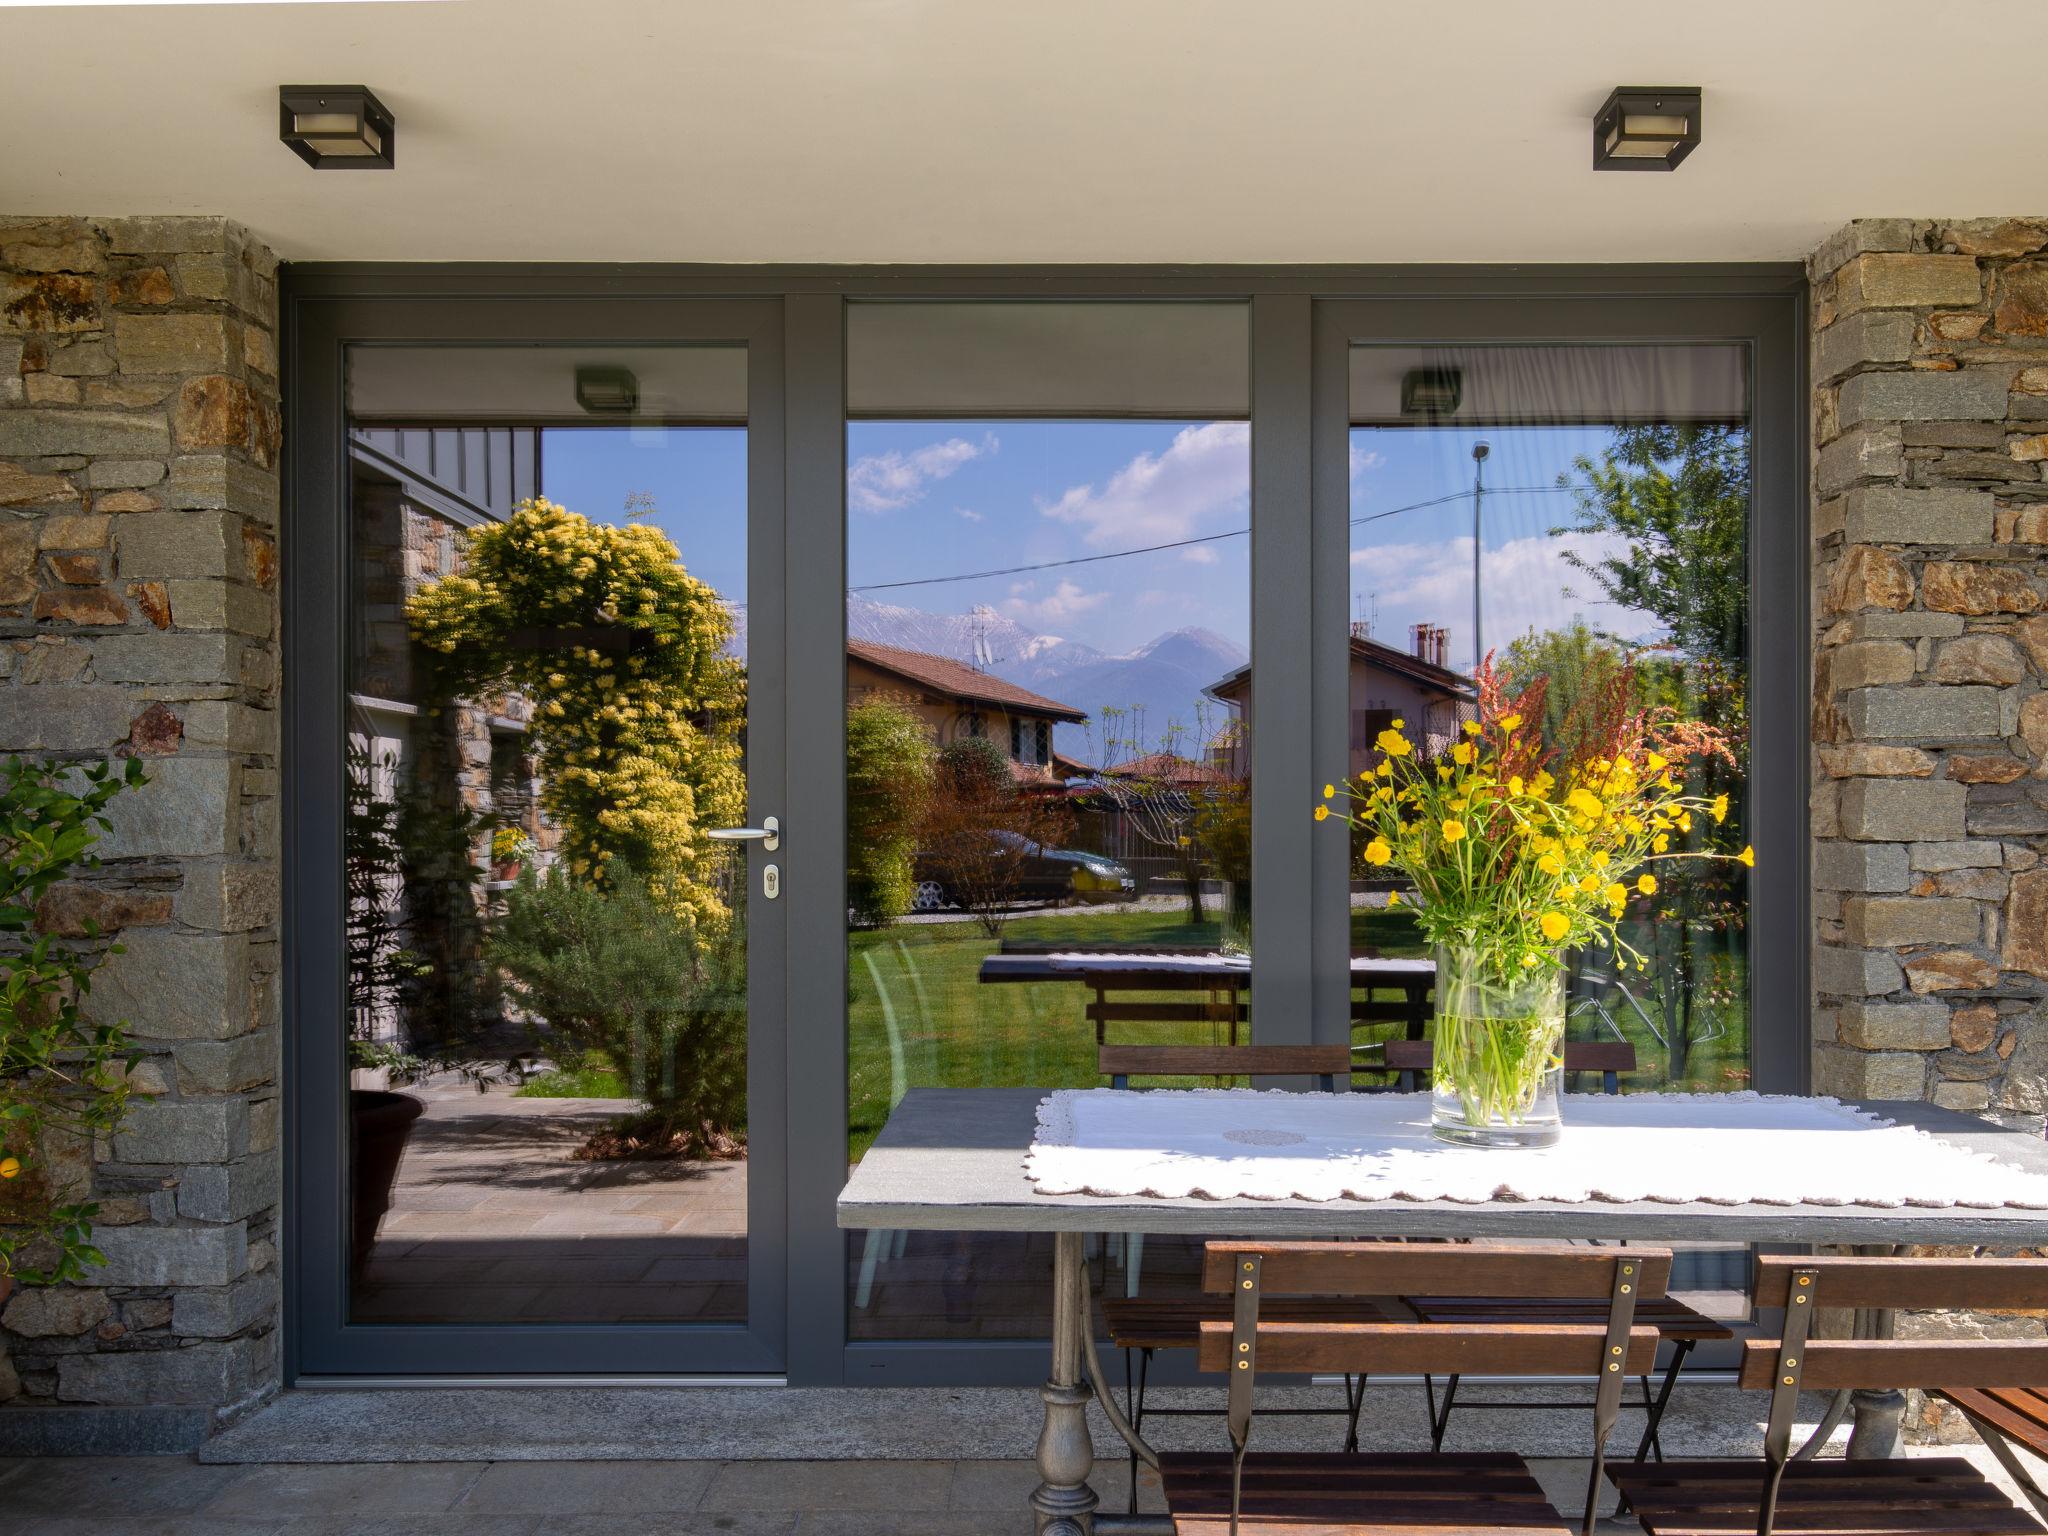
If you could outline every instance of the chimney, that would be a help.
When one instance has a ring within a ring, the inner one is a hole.
[[[1424,622],[1410,625],[1411,647],[1411,654],[1418,659],[1427,659],[1430,642],[1431,626]]]

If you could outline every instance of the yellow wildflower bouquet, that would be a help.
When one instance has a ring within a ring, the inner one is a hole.
[[[1720,735],[1665,708],[1639,706],[1634,672],[1627,668],[1581,704],[1561,737],[1579,744],[1568,757],[1546,746],[1540,729],[1546,684],[1541,680],[1510,700],[1489,662],[1480,669],[1479,715],[1447,751],[1426,760],[1399,720],[1376,739],[1379,762],[1342,787],[1326,785],[1316,819],[1339,819],[1363,833],[1366,864],[1396,871],[1411,883],[1419,926],[1439,951],[1434,1069],[1439,1135],[1486,1145],[1555,1140],[1554,1097],[1562,1062],[1564,954],[1590,946],[1609,949],[1621,965],[1649,965],[1619,930],[1629,899],[1657,892],[1655,865],[1684,858],[1734,859],[1753,867],[1754,851],[1719,852],[1701,843],[1729,814],[1728,797],[1691,794],[1684,783],[1688,760],[1730,755]],[[1495,1136],[1499,1127],[1523,1127],[1532,1117],[1550,1124]],[[1447,1135],[1447,1117],[1470,1133]]]

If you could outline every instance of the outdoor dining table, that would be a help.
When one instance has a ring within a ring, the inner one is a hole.
[[[1051,1305],[1051,1370],[1041,1391],[1045,1418],[1035,1454],[1041,1482],[1030,1498],[1038,1536],[1171,1532],[1165,1516],[1100,1514],[1089,1481],[1094,1455],[1085,1410],[1096,1396],[1121,1430],[1121,1416],[1086,1363],[1096,1350],[1083,1256],[1085,1238],[1095,1233],[1224,1234],[1241,1238],[1392,1237],[1530,1239],[1599,1238],[1661,1242],[1853,1245],[1883,1254],[1903,1245],[2030,1246],[2048,1243],[2048,1208],[1707,1203],[1647,1201],[1170,1198],[1040,1193],[1026,1169],[1046,1091],[1031,1088],[919,1089],[904,1097],[844,1188],[836,1205],[840,1228],[972,1232],[1051,1232],[1055,1247]],[[2048,1176],[2048,1145],[2041,1138],[1921,1102],[1849,1105],[2034,1175]],[[1896,1392],[1859,1392],[1853,1395],[1851,1456],[1895,1455],[1904,1397]],[[1712,1128],[1691,1133],[1689,1155],[1713,1160],[1715,1148],[1695,1142],[1721,1133]],[[1426,1120],[1426,1096],[1417,1096],[1416,1113]]]

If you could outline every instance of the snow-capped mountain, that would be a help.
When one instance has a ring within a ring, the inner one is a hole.
[[[1088,763],[1103,761],[1106,738],[1117,738],[1116,756],[1126,758],[1165,748],[1176,729],[1175,750],[1197,756],[1203,742],[1222,725],[1227,712],[1203,691],[1247,660],[1243,649],[1211,631],[1193,626],[1163,634],[1126,655],[1111,655],[1073,639],[1034,633],[986,606],[961,614],[943,614],[875,602],[854,593],[848,600],[848,633],[853,638],[930,652],[977,665],[992,674],[1088,713],[1087,726],[1059,725],[1055,741],[1059,751]]]
[[[1128,654],[1112,655],[1074,639],[1034,632],[986,606],[953,615],[878,602],[856,593],[847,596],[848,638],[950,657],[1088,713],[1087,725],[1058,725],[1054,744],[1060,752],[1088,764],[1104,762],[1106,743],[1114,742],[1113,757],[1123,759],[1167,749],[1198,757],[1203,743],[1224,725],[1229,713],[1204,691],[1247,660],[1245,649],[1211,630],[1193,626],[1164,633]],[[745,605],[733,605],[734,635],[729,648],[743,658],[746,653],[747,615]]]

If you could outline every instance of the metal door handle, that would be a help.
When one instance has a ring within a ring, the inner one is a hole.
[[[731,827],[708,829],[706,835],[713,840],[738,842],[747,841],[759,841],[765,851],[774,852],[779,846],[779,819],[774,816],[766,816],[761,827]]]

